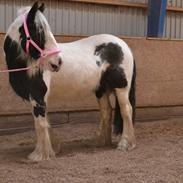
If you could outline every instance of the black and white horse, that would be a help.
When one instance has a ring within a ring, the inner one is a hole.
[[[37,142],[35,150],[28,156],[31,160],[36,161],[48,159],[55,156],[49,132],[50,127],[47,120],[47,100],[50,89],[50,78],[57,85],[65,96],[87,96],[91,93],[96,95],[101,113],[101,121],[98,136],[102,143],[106,145],[111,144],[111,127],[112,109],[109,98],[110,94],[114,93],[116,97],[116,105],[114,119],[114,129],[116,133],[122,133],[118,146],[118,150],[130,150],[134,148],[136,144],[135,140],[133,124],[135,112],[135,65],[133,56],[131,51],[125,42],[114,36],[105,34],[92,36],[81,40],[69,43],[57,44],[51,32],[48,24],[43,14],[43,5],[39,6],[36,2],[30,10],[23,9],[20,14],[27,13],[27,26],[29,30],[31,39],[43,50],[47,50],[59,48],[62,52],[44,58],[44,63],[40,65],[37,64],[41,56],[39,51],[31,45],[29,47],[29,53],[26,52],[26,39],[25,31],[23,27],[23,20],[20,15],[11,25],[5,38],[4,49],[6,56],[7,65],[9,69],[15,69],[29,66],[33,69],[17,72],[9,72],[9,81],[16,94],[26,100],[31,102],[33,107],[33,114],[35,122],[35,127],[37,134]]]

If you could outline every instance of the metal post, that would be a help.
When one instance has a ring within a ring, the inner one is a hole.
[[[166,12],[167,0],[149,0],[148,5],[149,9],[148,20],[148,27],[147,36],[150,37],[161,37],[163,36],[164,26],[164,22],[166,14]]]

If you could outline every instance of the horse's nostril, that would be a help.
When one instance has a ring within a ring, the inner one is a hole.
[[[62,59],[60,57],[58,64],[61,65],[62,63]]]
[[[58,68],[58,66],[54,64],[51,64],[51,67],[55,70],[59,69]]]
[[[58,72],[62,63],[62,59],[60,58],[59,58],[57,63],[53,64],[55,63],[50,63],[50,65],[52,68],[52,70]]]

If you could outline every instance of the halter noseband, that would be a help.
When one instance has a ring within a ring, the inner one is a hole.
[[[46,51],[42,49],[31,39],[29,31],[27,25],[27,16],[24,15],[24,21],[23,25],[26,37],[26,51],[27,55],[29,52],[29,48],[30,44],[40,52],[41,56],[39,59],[39,64],[42,64],[44,58],[51,55],[56,54],[62,52],[58,49],[54,49]]]

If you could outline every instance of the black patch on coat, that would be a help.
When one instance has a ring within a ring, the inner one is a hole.
[[[107,61],[109,64],[114,65],[118,65],[122,63],[123,57],[124,55],[121,48],[118,44],[113,43],[109,42],[111,43],[104,43],[100,45],[96,46],[95,52],[94,53],[95,55],[99,55],[102,61],[102,62]]]
[[[8,69],[15,69],[27,67],[27,63],[28,59],[24,54],[23,56],[21,48],[16,41],[12,40],[9,36],[7,36],[4,43],[4,49],[6,56],[6,62]],[[10,72],[9,75],[9,81],[12,87],[16,93],[18,95],[24,99],[29,100],[30,86],[30,80],[27,74],[27,71],[22,71],[20,72]]]
[[[43,7],[39,6],[38,8],[38,3],[35,3],[32,7],[27,16],[27,25],[31,39],[42,49],[44,50],[45,46],[45,42],[46,42],[45,38],[45,34],[43,26],[41,24],[37,25],[35,22],[35,17],[38,10],[41,12]],[[20,37],[21,41],[21,45],[24,51],[26,52],[26,43],[27,39],[25,33],[23,23],[22,25],[19,29]],[[29,54],[32,58],[37,59],[41,57],[40,53],[31,43],[29,46]],[[40,8],[41,8],[41,10],[39,9]]]
[[[101,98],[105,92],[106,93],[108,90],[112,90],[116,88],[123,88],[127,86],[127,82],[123,69],[119,67],[109,66],[106,71],[102,74],[100,81],[100,84],[97,90],[96,91],[96,96],[97,98]]]
[[[107,90],[112,90],[116,88],[123,88],[127,86],[127,80],[125,74],[123,70],[119,65],[122,63],[124,55],[121,48],[118,44],[110,43],[105,43],[96,47],[95,52],[94,54],[100,56],[102,63],[106,62],[110,64],[108,68],[102,73],[100,81],[99,86],[96,91],[96,96],[97,98],[101,98],[105,92],[109,91]]]
[[[43,117],[45,117],[46,110],[46,106],[40,106],[37,104],[34,108],[33,114],[34,112],[35,117],[38,117],[39,115]]]
[[[21,71],[19,72],[10,72],[9,75],[9,81],[16,94],[24,99],[28,101],[30,100],[30,97],[35,100],[38,104],[43,105],[44,103],[44,97],[47,91],[47,88],[44,82],[43,78],[42,71],[39,71],[31,78],[28,76],[27,71]],[[6,61],[8,69],[15,69],[27,67],[27,63],[28,59],[25,55],[22,49],[18,43],[10,38],[11,37],[7,36],[4,43],[4,49],[6,56]]]

